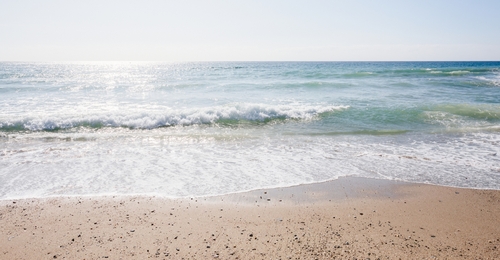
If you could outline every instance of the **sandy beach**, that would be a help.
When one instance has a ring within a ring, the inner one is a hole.
[[[6,200],[0,202],[0,259],[144,259],[148,258],[173,259],[354,259],[500,259],[500,191],[466,189],[348,177],[333,181],[287,188],[267,189],[229,195],[203,198],[169,199],[154,197],[84,197]]]

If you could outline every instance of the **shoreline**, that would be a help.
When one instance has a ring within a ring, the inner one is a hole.
[[[191,196],[178,197],[172,196],[168,196],[156,193],[119,194],[96,194],[74,195],[54,195],[39,197],[16,197],[0,198],[0,206],[4,202],[31,200],[69,199],[78,198],[112,199],[121,198],[154,198],[164,200],[188,200],[193,198],[202,199],[211,201],[215,198],[224,197],[236,197],[254,195],[262,191],[279,191],[276,193],[289,193],[296,191],[304,190],[305,193],[320,189],[326,190],[333,187],[339,188],[339,185],[345,185],[341,188],[346,188],[350,190],[350,195],[357,196],[356,188],[369,187],[376,185],[388,187],[392,186],[413,185],[420,185],[459,189],[466,189],[484,191],[500,191],[500,189],[488,188],[465,187],[419,182],[415,182],[400,180],[371,178],[367,177],[353,176],[347,176],[341,176],[336,179],[322,181],[309,183],[295,184],[290,186],[276,187],[260,188],[233,192],[213,195]],[[338,191],[334,199],[340,199]],[[335,191],[329,190],[330,195],[335,194]],[[355,180],[354,182],[349,180]]]
[[[209,197],[197,197],[181,199],[171,199],[148,196],[59,197],[55,198],[9,200],[0,200],[0,258],[11,259],[75,259],[143,259],[148,257],[163,259],[205,259],[209,258],[232,259],[297,259],[325,259],[355,257],[366,259],[427,258],[494,259],[500,256],[500,191],[449,187],[353,177],[344,177],[332,181],[281,188],[267,189]]]

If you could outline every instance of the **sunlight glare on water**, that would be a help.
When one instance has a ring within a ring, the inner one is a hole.
[[[499,189],[500,185],[500,89],[497,83],[500,63],[460,62],[311,63],[297,62],[204,62],[198,63],[114,62],[24,63],[2,62],[0,69],[0,198],[39,197],[70,195],[120,194],[151,194],[170,197],[204,196],[270,187],[278,187],[329,180],[348,175],[465,187]]]

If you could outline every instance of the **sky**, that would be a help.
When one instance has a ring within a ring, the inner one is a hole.
[[[409,1],[397,0],[360,1],[278,0],[213,0],[144,1],[112,0],[60,1],[0,0],[0,61],[405,61],[438,60],[500,60],[500,1],[420,0]]]

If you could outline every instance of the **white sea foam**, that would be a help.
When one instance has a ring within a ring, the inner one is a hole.
[[[244,103],[231,105],[211,107],[176,109],[166,107],[146,110],[134,107],[127,107],[117,110],[111,110],[104,107],[99,111],[94,110],[81,113],[81,110],[72,108],[73,112],[60,113],[62,112],[48,113],[45,111],[38,112],[34,111],[30,113],[24,118],[9,116],[0,117],[0,128],[6,128],[12,126],[20,126],[27,130],[36,131],[45,130],[64,129],[82,126],[99,127],[117,127],[144,128],[148,129],[166,126],[205,124],[211,124],[220,122],[224,120],[228,121],[232,120],[238,122],[242,121],[261,122],[277,119],[286,119],[309,120],[313,119],[323,113],[336,111],[348,108],[347,106],[299,105],[282,105],[248,104]]]
[[[455,71],[452,71],[448,73],[454,75],[459,75],[466,74],[470,73],[470,71],[464,70],[459,70]]]
[[[114,64],[0,63],[0,111],[0,199],[26,197],[70,196],[120,194],[153,194],[170,197],[202,196],[323,181],[349,175],[466,187],[500,189],[500,101],[498,63],[230,63],[142,64],[122,63]]]
[[[199,130],[190,131],[180,130],[171,134],[171,128],[157,131],[129,130],[121,135],[102,135],[98,133],[88,133],[86,141],[49,141],[41,139],[26,142],[17,138],[6,144],[0,156],[0,199],[11,198],[80,195],[131,194],[152,194],[169,197],[181,197],[215,195],[267,187],[278,187],[329,180],[348,175],[391,179],[465,187],[496,188],[500,186],[500,137],[495,134],[476,134],[450,138],[445,135],[436,136],[435,140],[414,138],[413,144],[406,144],[407,137],[386,139],[372,136],[340,137],[283,136],[274,139],[267,130],[241,129],[217,139]],[[49,136],[69,136],[61,134],[40,133]],[[234,135],[247,136],[237,140],[233,139]]]
[[[500,73],[493,73],[495,74],[488,76],[490,77],[481,76],[475,77],[478,79],[482,81],[484,81],[494,86],[499,87],[500,85]]]

